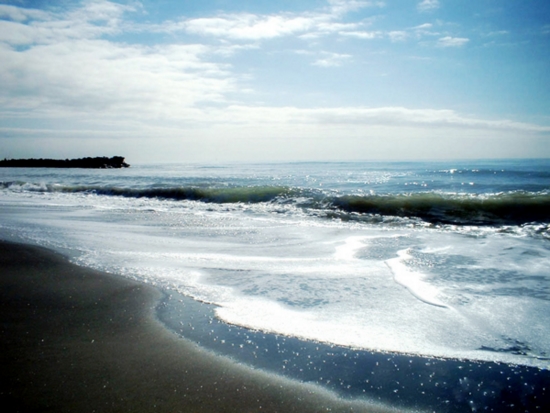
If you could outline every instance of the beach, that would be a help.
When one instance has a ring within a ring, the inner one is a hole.
[[[122,411],[145,412],[267,412],[378,411],[356,402],[347,402],[334,398],[318,388],[282,379],[238,364],[203,350],[169,331],[155,319],[154,310],[163,293],[159,289],[124,278],[80,267],[70,263],[61,255],[39,247],[0,242],[0,296],[2,335],[0,350],[2,369],[2,405],[12,405],[12,412],[115,412]]]

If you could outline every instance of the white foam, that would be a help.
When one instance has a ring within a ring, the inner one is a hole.
[[[357,252],[366,245],[362,242],[366,237],[357,236],[353,236],[349,237],[345,240],[343,245],[338,245],[335,249],[334,257],[338,260],[349,260],[354,259]]]
[[[437,297],[441,293],[438,289],[424,281],[426,277],[425,275],[419,272],[410,270],[405,263],[413,257],[409,254],[409,249],[405,249],[397,252],[398,257],[393,259],[386,260],[385,262],[393,273],[395,282],[405,287],[414,296],[420,300],[428,304],[444,308],[448,308],[448,306]]]

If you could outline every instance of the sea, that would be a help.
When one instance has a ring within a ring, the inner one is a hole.
[[[244,365],[325,389],[341,398],[376,403],[404,411],[451,412],[480,411],[505,412],[539,412],[550,406],[550,159],[416,162],[327,162],[133,165],[126,169],[64,169],[0,168],[0,239],[43,246],[65,254],[76,264],[132,278],[160,287],[166,294],[156,310],[158,319],[178,334],[215,353]]]

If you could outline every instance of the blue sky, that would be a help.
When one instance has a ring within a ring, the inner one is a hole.
[[[390,1],[332,0],[238,0],[48,1],[0,1],[0,157],[77,157],[121,154],[131,162],[194,162],[310,160],[378,160],[522,157],[550,157],[550,2],[539,0],[400,0]]]

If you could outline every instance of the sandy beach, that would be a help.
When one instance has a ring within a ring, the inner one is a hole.
[[[162,291],[137,282],[73,265],[60,255],[39,247],[0,242],[0,305],[1,329],[0,353],[2,369],[1,399],[4,406],[12,405],[13,412],[235,412],[310,412],[333,411],[343,412],[378,411],[359,403],[342,401],[315,387],[293,382],[240,365],[201,349],[194,344],[175,335],[156,320],[154,309],[162,296]]]

